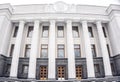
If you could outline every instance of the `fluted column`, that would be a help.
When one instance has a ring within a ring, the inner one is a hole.
[[[72,32],[72,21],[71,20],[67,20],[66,27],[67,25],[66,29],[67,27],[67,38],[66,36],[67,40],[67,46],[66,44],[67,48],[68,62],[68,79],[75,79],[76,78],[75,67],[75,60],[74,47],[73,39]]]
[[[28,78],[35,79],[36,77],[36,60],[38,52],[38,44],[39,40],[38,42],[39,38],[39,24],[40,24],[39,20],[35,20],[34,23],[34,27],[32,39],[31,46],[30,56],[29,63],[28,77]]]
[[[103,58],[104,67],[105,71],[105,76],[107,77],[108,76],[112,76],[112,72],[111,69],[109,56],[106,44],[106,42],[102,28],[101,21],[97,21],[96,23],[98,32],[99,40],[102,54]]]
[[[24,21],[20,21],[19,23],[19,27],[18,32],[15,43],[15,46],[12,59],[11,68],[10,73],[10,77],[18,78],[17,77],[18,65],[19,61],[20,49],[21,49],[22,39],[24,28],[25,21],[24,23]]]
[[[94,65],[93,61],[93,57],[91,47],[90,39],[88,30],[87,21],[82,21],[82,28],[84,40],[85,53],[86,57],[87,69],[88,78],[94,78],[95,76]]]
[[[55,79],[56,78],[56,74],[55,70],[56,72],[55,67],[56,69],[55,64],[55,42],[56,44],[55,39],[55,20],[50,20],[50,26],[49,30],[50,28],[49,33],[49,43],[48,47],[49,45],[48,50],[48,61],[49,59],[48,64],[48,79]]]

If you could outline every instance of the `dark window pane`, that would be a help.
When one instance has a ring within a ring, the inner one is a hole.
[[[72,27],[73,33],[73,37],[79,37],[79,35],[78,26],[74,26]]]
[[[95,45],[91,45],[92,53],[93,57],[96,57],[96,52]]]
[[[100,73],[100,69],[99,64],[94,64],[95,69],[95,73]]]
[[[64,26],[59,26],[57,27],[58,29],[58,37],[64,37]]]
[[[17,35],[18,30],[18,26],[15,26],[14,33],[13,32],[13,37],[16,37]]]
[[[10,55],[12,58],[14,49],[14,44],[12,44],[10,50]]]
[[[109,45],[107,43],[107,48],[109,56],[110,57],[111,57]]]
[[[25,57],[29,57],[30,55],[31,45],[29,44],[27,44],[25,50]]]
[[[64,45],[58,45],[58,58],[64,58]]]
[[[6,71],[5,71],[8,75],[10,72],[11,64],[7,64]]]
[[[80,51],[80,45],[74,45],[74,49],[75,57],[76,58],[81,56]]]
[[[105,28],[103,27],[102,27],[104,35],[104,37],[107,37]]]
[[[48,56],[48,45],[42,45],[41,50],[41,58],[47,58]]]
[[[42,37],[48,37],[48,31],[49,27],[47,26],[43,26]]]
[[[29,26],[28,28],[28,32],[27,37],[30,37],[31,39],[33,31],[33,26]]]
[[[93,34],[92,27],[88,27],[89,36],[92,37],[93,37]]]

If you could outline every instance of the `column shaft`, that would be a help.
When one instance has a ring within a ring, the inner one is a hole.
[[[55,39],[55,20],[50,20],[50,26],[49,30],[50,28],[49,33],[49,42],[48,47],[49,45],[48,50],[48,59],[49,57],[48,61],[49,59],[48,64],[48,79],[55,79],[56,78],[55,74],[56,76],[55,70],[56,72],[55,67],[56,69],[55,64],[55,42],[56,44]]]
[[[31,46],[30,57],[29,64],[28,77],[28,78],[32,78],[35,79],[36,77],[36,57],[38,53],[38,49],[39,35],[39,24],[40,24],[39,20],[35,20],[37,21],[34,21],[34,27],[32,39]]]
[[[92,78],[90,77],[94,78],[95,76],[94,68],[93,57],[91,47],[90,39],[88,31],[87,21],[82,21],[82,27],[84,40],[85,53],[86,57],[87,68],[88,78]]]
[[[21,49],[22,39],[24,28],[24,24],[25,22],[24,21],[20,21],[19,26],[18,32],[15,43],[15,46],[12,59],[11,68],[10,73],[10,77],[14,77],[17,78],[17,74],[19,61],[20,49]]]
[[[101,22],[99,21],[96,22],[97,26],[98,33],[100,45],[103,58],[104,67],[105,71],[105,76],[112,76],[112,73],[110,63],[109,55],[107,49],[106,42],[102,28]]]
[[[67,49],[68,61],[68,78],[71,79],[75,79],[76,78],[75,67],[75,60],[74,47],[73,39],[72,32],[72,21],[71,20],[67,20],[67,43],[66,41],[67,45]]]

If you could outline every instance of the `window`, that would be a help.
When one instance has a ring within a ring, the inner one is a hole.
[[[105,28],[103,27],[102,27],[104,35],[104,37],[107,37]]]
[[[65,78],[65,67],[63,66],[57,66],[57,76],[58,80],[64,80]]]
[[[27,37],[31,38],[32,36],[33,30],[33,26],[29,26],[28,29]]]
[[[76,66],[76,79],[82,79],[82,66]]]
[[[58,31],[57,34],[58,32],[57,36],[61,38],[64,37],[64,26],[59,26],[57,27]]]
[[[99,64],[94,64],[95,72],[96,73],[100,73],[100,69]]]
[[[107,48],[109,56],[110,57],[111,57],[109,45],[107,43]]]
[[[43,26],[42,35],[42,37],[46,38],[47,36],[48,38],[48,34],[49,26]]]
[[[113,63],[111,63],[111,68],[113,75],[115,72],[115,67]]]
[[[29,44],[27,44],[25,50],[25,57],[29,57],[30,55],[31,45]]]
[[[58,58],[64,58],[64,45],[58,45]]]
[[[78,26],[73,26],[72,28],[73,32],[73,36],[74,38],[78,38],[79,36]]]
[[[96,57],[96,52],[95,45],[92,44],[91,46],[92,52],[93,57]]]
[[[92,27],[88,27],[89,36],[92,37],[93,37],[93,34]]]
[[[10,73],[11,65],[12,64],[7,64],[6,70],[5,73],[9,74]]]
[[[23,65],[22,68],[22,73],[28,73],[28,65]]]
[[[80,57],[81,56],[80,51],[80,45],[76,44],[75,43],[74,48],[75,58]]]
[[[12,44],[10,50],[10,57],[14,56],[13,55],[14,48],[14,44]]]
[[[40,69],[40,80],[46,80],[48,75],[47,71],[47,67],[45,66],[41,66]]]
[[[13,32],[13,37],[16,37],[17,35],[18,30],[18,26],[15,26],[14,33]]]
[[[47,44],[43,44],[42,46],[41,44],[41,58],[47,58],[48,56],[48,45]]]

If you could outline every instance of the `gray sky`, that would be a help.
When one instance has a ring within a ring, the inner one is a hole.
[[[98,5],[102,6],[100,5],[107,6],[110,4],[120,4],[120,0],[0,0],[0,4],[7,3],[9,3],[13,5],[27,4],[50,4],[54,3],[58,1],[62,1],[67,3],[70,4],[81,4],[94,5]]]

